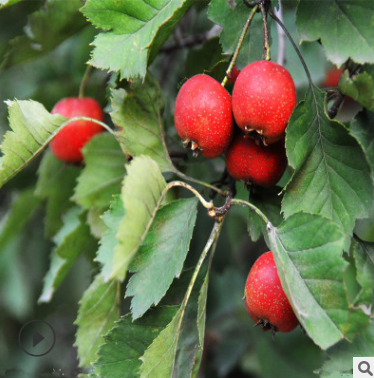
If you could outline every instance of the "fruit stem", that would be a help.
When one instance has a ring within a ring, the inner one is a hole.
[[[268,13],[262,1],[259,3],[259,7],[262,15],[264,28],[264,42],[263,53],[264,59],[268,61],[271,59],[270,52],[269,35],[267,19],[267,13]]]
[[[189,190],[198,198],[200,202],[206,209],[210,210],[214,208],[214,205],[212,201],[209,202],[205,200],[199,192],[194,188],[188,184],[182,181],[171,181],[167,186],[164,191],[165,193],[173,187],[177,187],[178,186],[183,187]],[[162,196],[164,195],[163,193]]]
[[[270,8],[269,14],[276,22],[282,29],[291,43],[301,62],[303,66],[305,72],[308,79],[309,84],[313,91],[313,84],[309,70],[304,59],[303,58],[301,53],[295,42],[283,23],[272,11]]]
[[[239,199],[232,199],[231,201],[231,205],[241,205],[241,206],[250,208],[252,210],[262,218],[267,225],[269,223],[269,221],[265,214],[260,211],[256,206],[246,201]]]
[[[100,125],[105,129],[111,134],[117,138],[117,136],[114,130],[113,130],[106,124],[96,119],[83,116],[76,116],[78,117],[73,117],[68,119],[67,121],[62,124],[61,125],[59,129],[58,127],[58,131],[68,124],[75,121],[81,121],[81,120],[85,121],[89,121]]]
[[[92,68],[92,66],[90,65],[88,65],[85,71],[85,73],[81,81],[79,89],[79,98],[83,98],[84,96],[85,88],[87,84]]]
[[[228,79],[231,75],[232,70],[235,65],[239,52],[244,40],[247,31],[251,23],[253,18],[259,7],[258,5],[255,5],[252,10],[244,26],[238,42],[237,46],[235,50],[231,61],[227,70],[224,78],[221,84],[224,88],[226,84],[228,80]]]

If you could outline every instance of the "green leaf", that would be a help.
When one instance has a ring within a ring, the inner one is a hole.
[[[31,14],[28,18],[28,22],[25,28],[25,35],[17,37],[10,41],[10,51],[6,56],[1,66],[2,69],[33,59],[38,58],[44,54],[48,53],[61,43],[88,25],[84,18],[77,10],[82,6],[81,0],[71,0],[67,1],[53,0],[47,0],[41,8],[41,9]]]
[[[356,266],[357,276],[357,281],[360,285],[361,289],[356,300],[359,305],[362,304],[366,305],[367,309],[374,306],[374,290],[373,292],[374,284],[374,243],[369,243],[358,240],[353,243],[353,249]]]
[[[244,26],[248,18],[251,11],[242,1],[237,1],[235,6],[226,0],[215,0],[210,2],[208,16],[213,22],[223,27],[220,37],[223,53],[231,55],[235,50]],[[251,62],[262,59],[263,55],[263,44],[258,42],[263,40],[263,24],[262,19],[259,15],[254,18],[244,40],[243,44],[238,56],[237,63],[238,68],[241,69]]]
[[[46,200],[45,235],[49,237],[55,235],[57,231],[63,226],[62,215],[74,204],[69,200],[73,194],[73,191],[76,184],[76,180],[81,170],[77,167],[72,165],[68,165],[54,157],[51,151],[47,150],[44,154],[38,169],[38,179],[35,190],[35,195]]]
[[[374,124],[374,117],[373,113],[367,112],[362,112],[350,123],[350,132],[352,136],[356,138],[365,153],[365,156],[371,168],[373,178],[374,176],[374,128],[370,126]]]
[[[63,218],[64,224],[63,226],[53,239],[56,245],[56,247],[52,253],[50,267],[44,279],[44,285],[42,293],[38,301],[39,303],[48,302],[51,300],[54,293],[61,283],[77,258],[79,254],[88,251],[93,251],[96,247],[96,242],[91,236],[89,227],[81,221],[80,216],[81,209],[77,207],[72,207]]]
[[[89,210],[92,206],[100,209],[107,208],[114,194],[120,194],[121,184],[125,171],[126,157],[122,151],[117,140],[110,133],[101,133],[90,140],[83,149],[85,167],[78,179],[78,183],[75,189],[73,200],[84,208]]]
[[[143,363],[140,368],[140,378],[147,378],[190,377],[196,361],[200,361],[199,354],[201,350],[199,347],[199,339],[197,325],[198,311],[197,307],[199,291],[202,285],[203,274],[199,274],[198,279],[192,290],[191,295],[187,303],[184,300],[179,310],[172,320],[147,349],[141,359]]]
[[[352,358],[355,356],[372,356],[374,348],[374,321],[366,329],[366,330],[355,338],[352,342],[342,341],[327,351],[329,359],[326,361],[322,367],[322,372],[326,374],[321,377],[333,377],[333,372],[338,372],[341,374],[336,376],[338,378],[345,377],[344,372],[348,377],[352,377]]]
[[[112,274],[112,278],[117,278],[123,280],[129,265],[145,238],[153,221],[160,204],[160,200],[161,194],[166,187],[166,183],[156,162],[150,158],[145,156],[135,157],[127,167],[127,175],[124,180],[121,196],[125,210],[125,216],[121,221],[117,235],[118,243],[115,249]]]
[[[104,282],[102,277],[98,275],[85,292],[80,303],[80,307],[78,312],[78,316],[74,324],[78,326],[75,345],[78,349],[78,355],[80,362],[79,366],[84,367],[90,367],[93,362],[97,359],[97,353],[101,345],[104,344],[104,335],[115,326],[114,322],[119,319],[119,310],[120,296],[119,283],[115,281]]]
[[[150,308],[152,304],[157,305],[164,295],[170,286],[174,278],[180,275],[188,250],[196,220],[197,210],[197,197],[189,199],[182,199],[174,201],[164,206],[159,209],[148,233],[140,249],[130,265],[129,270],[136,273],[131,277],[127,286],[126,296],[133,296],[131,304],[133,319],[140,317]]]
[[[357,101],[369,110],[374,112],[374,65],[367,65],[363,67],[361,72],[352,78],[349,77],[349,73],[345,70],[340,77],[339,82],[339,89],[345,94]]]
[[[15,237],[18,235],[40,204],[40,202],[34,195],[33,190],[27,189],[18,194],[13,200],[11,205],[9,209],[6,214],[2,217],[0,225],[0,253],[3,252],[8,243]]]
[[[287,130],[286,145],[289,163],[295,170],[293,177],[286,189],[282,204],[282,209],[286,218],[300,211],[316,214],[320,214],[334,221],[348,235],[352,233],[356,218],[362,218],[368,215],[368,211],[373,200],[373,184],[370,175],[370,170],[360,146],[343,125],[328,118],[324,108],[324,95],[318,88],[314,87],[308,92],[306,100],[297,105],[291,117]]]
[[[330,347],[343,338],[351,339],[368,324],[369,319],[361,309],[350,308],[348,303],[343,281],[343,273],[348,264],[342,257],[344,241],[344,236],[332,221],[317,215],[298,213],[287,219],[277,228],[268,223],[268,238],[274,257],[283,288],[300,322],[307,333],[315,343],[323,349]]]
[[[103,214],[102,218],[107,228],[100,242],[100,246],[97,255],[96,260],[102,264],[101,274],[105,281],[109,280],[111,273],[113,269],[114,251],[118,241],[116,237],[120,224],[125,215],[125,211],[121,197],[119,195],[115,195],[110,205],[110,209]]]
[[[300,0],[297,11],[296,23],[298,27],[300,36],[300,42],[321,40],[328,59],[339,67],[349,58],[359,63],[363,63],[374,62],[374,34],[372,31],[372,20],[374,16],[374,3],[364,0],[323,0],[312,1],[306,0]]]
[[[172,166],[168,153],[164,139],[163,123],[161,116],[163,110],[164,102],[159,84],[150,74],[145,81],[135,80],[130,83],[130,89],[127,91],[120,89],[112,91],[112,105],[113,111],[111,115],[113,121],[120,129],[118,135],[124,150],[129,155],[133,157],[141,155],[148,155],[159,164],[161,171],[170,171]]]
[[[113,0],[88,0],[82,10],[84,14],[94,25],[108,31],[98,35],[93,43],[95,47],[90,63],[94,66],[112,71],[120,71],[121,79],[125,78],[146,77],[147,63],[151,61],[161,46],[182,17],[193,3],[193,0],[131,0],[124,2],[120,2]]]
[[[140,357],[142,356],[146,349],[172,319],[179,308],[178,306],[166,306],[152,309],[140,319],[132,321],[130,313],[126,315],[119,320],[114,328],[104,337],[105,343],[99,350],[99,358],[93,365],[95,374],[100,377],[123,378],[132,378],[140,376],[138,371],[141,365]]]
[[[10,128],[13,130],[7,132],[0,147],[3,155],[0,161],[0,188],[9,180],[20,171],[37,155],[43,150],[57,132],[59,127],[66,119],[59,115],[50,115],[41,104],[33,101],[20,101],[16,100],[6,102],[8,106]]]

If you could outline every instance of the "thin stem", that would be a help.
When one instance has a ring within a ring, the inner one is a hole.
[[[267,20],[267,12],[262,2],[260,2],[259,6],[262,14],[264,29],[264,42],[263,53],[264,59],[269,61],[271,59],[270,54],[269,34]]]
[[[239,205],[245,207],[247,207],[254,211],[263,219],[266,224],[270,222],[269,221],[265,214],[260,211],[257,207],[250,203],[246,201],[239,199],[232,199],[231,201],[231,205]]]
[[[88,65],[86,69],[85,73],[81,81],[79,89],[79,98],[83,98],[84,97],[84,93],[86,85],[88,81],[90,74],[92,70],[92,66],[90,65]]]
[[[197,190],[183,181],[172,181],[174,182],[170,182],[164,190],[162,197],[164,197],[164,191],[165,193],[173,187],[177,187],[177,186],[186,188],[190,191],[198,198],[201,203],[206,209],[210,210],[214,208],[212,201],[209,202],[205,200]]]
[[[244,26],[237,46],[229,66],[226,72],[226,74],[221,84],[224,88],[231,74],[232,70],[235,65],[239,52],[244,40],[247,31],[250,25],[255,14],[259,7],[258,5],[255,5],[250,14]]]
[[[181,172],[173,166],[173,168],[172,172],[181,178],[187,181],[193,182],[215,191],[220,194],[220,195],[225,196],[225,192],[215,186],[210,184],[203,181],[201,181],[192,177],[188,176]]]
[[[81,121],[79,120],[89,121],[100,125],[104,128],[111,134],[117,138],[117,136],[114,130],[113,130],[106,124],[96,119],[83,116],[76,116],[78,117],[73,117],[69,119],[60,126],[61,129],[68,124],[75,121]]]
[[[297,46],[292,37],[281,20],[270,10],[269,13],[271,17],[275,20],[282,29],[290,41],[302,64],[305,72],[307,76],[309,84],[312,89],[313,93],[313,84],[309,70],[302,56],[300,51]]]

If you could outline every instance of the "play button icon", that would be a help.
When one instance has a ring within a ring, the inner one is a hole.
[[[39,343],[45,339],[40,333],[35,330],[33,330],[33,347],[34,347],[39,344]]]
[[[24,324],[19,333],[19,344],[23,351],[28,354],[35,357],[42,356],[50,352],[54,346],[55,342],[55,333],[53,329],[50,324],[42,320],[32,320]]]

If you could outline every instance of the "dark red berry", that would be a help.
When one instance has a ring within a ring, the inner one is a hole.
[[[287,166],[287,158],[283,141],[267,146],[262,145],[262,143],[256,143],[256,140],[246,136],[239,131],[235,136],[231,144],[225,153],[226,168],[228,172],[234,179],[244,181],[245,183],[267,187],[274,186],[282,176]]]
[[[291,332],[299,323],[297,318],[282,287],[278,274],[276,265],[273,257],[273,253],[269,251],[260,256],[253,265],[248,276],[245,287],[245,306],[250,316],[257,325],[262,325],[265,331],[270,329],[276,332]]]

